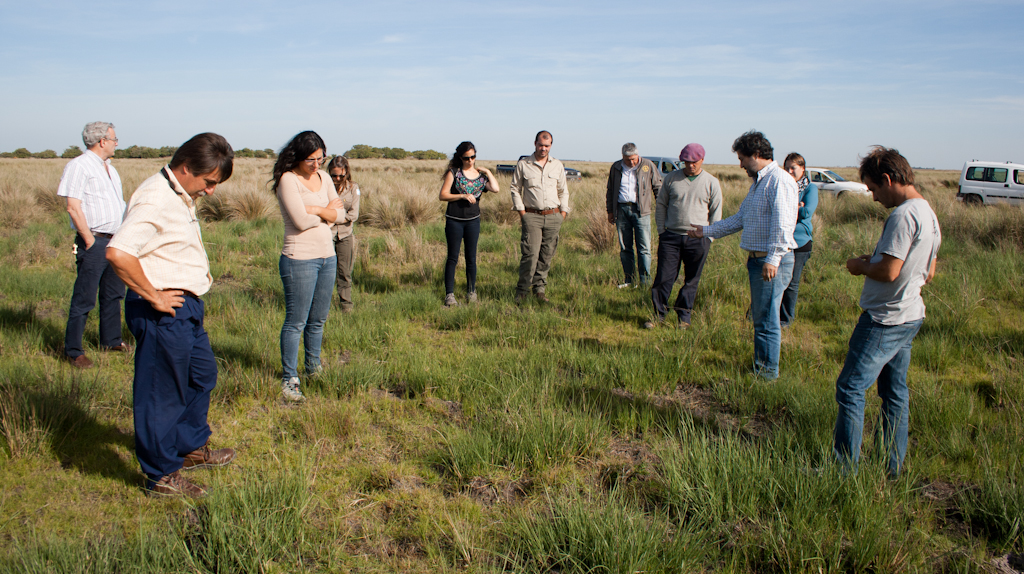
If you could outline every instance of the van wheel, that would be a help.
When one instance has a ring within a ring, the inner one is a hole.
[[[974,194],[964,195],[964,203],[971,206],[979,206],[983,205],[983,201],[981,196]]]
[[[845,191],[841,191],[835,196],[838,198],[843,198],[846,194],[846,192]]]

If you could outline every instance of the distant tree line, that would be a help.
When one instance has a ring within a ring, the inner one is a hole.
[[[400,148],[394,148],[386,147],[380,148],[362,144],[357,144],[343,154],[346,158],[353,159],[378,158],[389,159],[405,159],[409,158],[420,159],[447,159],[447,154],[433,150],[419,150],[410,152]]]
[[[114,157],[119,159],[138,158],[163,158],[172,157],[178,148],[174,146],[165,146],[158,148],[153,148],[142,146],[133,145],[128,147],[115,150]],[[35,158],[50,159],[59,158],[70,159],[80,155],[84,152],[79,147],[74,145],[67,148],[59,157],[54,150],[46,150],[34,153],[25,148],[19,148],[12,152],[0,152],[0,158]],[[276,154],[272,149],[254,150],[247,148],[235,151],[235,157],[264,158],[276,158]]]

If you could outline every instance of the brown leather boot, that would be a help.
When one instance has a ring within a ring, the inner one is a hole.
[[[202,487],[193,483],[179,473],[179,470],[164,476],[157,482],[153,486],[148,492],[150,495],[169,496],[182,496],[192,498],[200,498],[206,495],[206,490]]]
[[[235,453],[234,449],[226,448],[215,450],[210,450],[208,444],[184,456],[182,470],[190,470],[200,468],[208,468],[224,466],[230,463],[235,457]]]

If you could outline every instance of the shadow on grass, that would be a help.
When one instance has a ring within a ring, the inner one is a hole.
[[[690,424],[695,428],[716,434],[737,433],[744,438],[757,439],[767,436],[771,430],[771,423],[763,416],[740,417],[728,411],[727,406],[714,399],[712,392],[708,389],[694,385],[679,385],[671,394],[643,396],[620,388],[606,389],[584,386],[565,388],[559,391],[560,399],[571,408],[605,419],[611,427],[622,433],[641,434],[654,430],[669,435],[674,435],[681,425]]]
[[[113,424],[102,422],[82,405],[91,402],[90,393],[84,388],[80,379],[76,377],[63,389],[40,390],[7,384],[0,385],[0,401],[4,402],[3,417],[4,437],[13,457],[36,446],[46,446],[59,461],[63,469],[73,468],[84,474],[93,474],[120,481],[132,487],[141,485],[141,477],[138,467],[125,461],[118,453],[118,447],[134,453],[134,434],[125,432]],[[38,381],[41,387],[47,383]],[[45,445],[35,441],[45,441]]]
[[[239,366],[277,377],[280,373],[280,356],[273,354],[269,355],[272,359],[268,362],[268,356],[261,348],[242,342],[237,343],[211,340],[211,346],[215,356],[234,366]]]
[[[63,353],[64,328],[62,323],[53,321],[39,315],[46,313],[39,310],[34,302],[18,308],[7,306],[0,307],[0,331],[11,335],[13,339],[24,339],[26,332],[35,331],[41,339],[45,352],[56,357],[61,357]]]

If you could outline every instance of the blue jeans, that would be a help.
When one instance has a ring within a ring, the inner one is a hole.
[[[298,260],[282,255],[279,262],[279,267],[285,294],[286,316],[281,332],[280,343],[284,381],[298,376],[298,349],[300,334],[303,334],[305,355],[304,364],[306,373],[314,373],[320,366],[320,356],[324,325],[328,317],[336,274],[336,256],[306,260]]]
[[[802,271],[807,261],[811,255],[812,251],[794,251],[794,265],[791,280],[783,295],[780,311],[780,322],[783,327],[789,326],[796,319],[796,308],[800,282]]]
[[[909,394],[907,376],[911,355],[912,341],[921,328],[923,319],[890,326],[873,322],[868,312],[863,312],[849,342],[849,349],[843,368],[836,383],[836,397],[838,412],[834,433],[834,451],[838,461],[854,470],[860,457],[866,392],[877,380],[877,392],[882,401],[879,423],[876,434],[878,448],[885,452],[888,474],[894,477],[899,474],[907,449],[909,413]]]
[[[621,203],[617,205],[619,210],[616,220],[620,251],[620,259],[623,269],[626,283],[633,283],[638,262],[639,266],[639,283],[650,284],[651,250],[651,235],[650,214],[641,216],[637,204],[633,203]],[[634,240],[639,261],[635,257],[633,249]]]
[[[762,277],[762,270],[766,257],[749,257],[747,261],[748,274],[751,292],[751,315],[754,331],[754,358],[753,369],[755,374],[767,379],[778,378],[781,341],[781,329],[779,312],[782,296],[791,279],[794,263],[794,254],[788,251],[781,259],[775,277],[770,281],[765,281]]]

